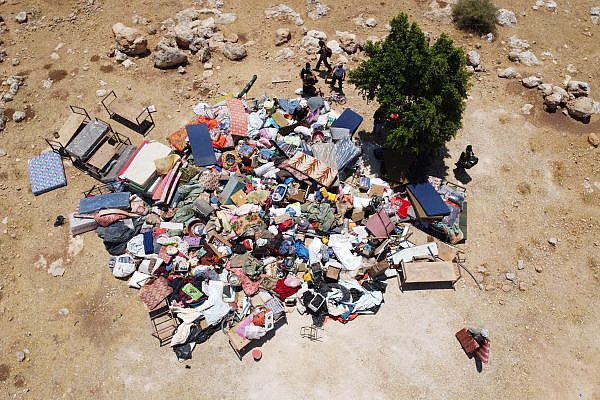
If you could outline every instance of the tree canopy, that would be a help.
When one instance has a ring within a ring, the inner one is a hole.
[[[407,14],[401,14],[392,20],[390,34],[381,42],[366,42],[365,51],[368,58],[349,74],[349,81],[356,86],[363,97],[369,101],[377,100],[381,108],[384,126],[388,133],[385,144],[393,149],[416,155],[423,155],[435,150],[454,137],[462,125],[462,114],[464,110],[464,100],[467,96],[469,75],[465,68],[465,58],[463,50],[454,46],[452,40],[443,33],[431,47],[426,37],[416,23],[409,24]]]

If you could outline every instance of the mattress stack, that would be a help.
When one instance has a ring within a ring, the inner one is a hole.
[[[171,153],[171,148],[159,142],[155,141],[145,140],[140,146],[130,159],[121,170],[118,175],[119,179],[126,182],[129,186],[131,190],[145,197],[152,197],[154,193],[157,189],[163,178],[157,172],[155,160],[163,158],[167,156]]]

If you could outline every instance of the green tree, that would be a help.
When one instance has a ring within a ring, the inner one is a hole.
[[[477,32],[483,34],[492,33],[496,34],[495,16],[497,9],[495,5],[489,0],[459,0],[457,4],[453,7],[453,19],[458,28]]]
[[[349,81],[356,86],[363,97],[368,101],[376,100],[381,107],[384,126],[388,133],[386,140],[387,146],[404,153],[418,156],[427,154],[437,149],[447,141],[453,138],[462,125],[462,114],[464,110],[464,100],[467,96],[469,75],[465,68],[465,57],[462,49],[454,47],[452,40],[443,33],[432,47],[416,23],[409,24],[407,14],[400,14],[391,21],[391,32],[383,42],[367,42],[365,49],[367,59],[349,73]]]

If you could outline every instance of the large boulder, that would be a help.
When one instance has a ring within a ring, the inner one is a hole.
[[[516,16],[514,12],[506,9],[499,9],[496,13],[496,21],[499,25],[508,27],[516,25],[517,21]]]
[[[571,94],[575,97],[588,96],[589,96],[590,92],[590,87],[589,83],[581,81],[571,80],[567,83],[566,91]]]
[[[162,38],[159,42],[156,47],[156,51],[154,54],[154,67],[162,69],[172,68],[188,63],[187,55],[183,51],[176,47],[175,43],[171,42],[165,38]]]
[[[502,78],[511,79],[515,78],[518,76],[518,72],[513,68],[512,67],[508,67],[508,68],[502,70],[498,72],[498,77]]]
[[[266,18],[269,19],[285,20],[290,21],[297,25],[303,25],[304,22],[299,13],[295,11],[290,7],[284,4],[280,4],[269,8],[264,11]]]
[[[466,55],[467,57],[466,61],[467,65],[473,66],[475,68],[479,66],[481,62],[480,56],[478,52],[471,50],[472,51],[468,51]]]
[[[328,47],[332,50],[332,54],[342,54],[343,52],[343,50],[340,45],[338,41],[334,40],[331,40],[326,43],[327,47]]]
[[[523,79],[522,78],[522,83],[524,87],[530,88],[534,88],[538,86],[543,83],[543,78],[540,76],[530,76]]]
[[[438,2],[438,0],[432,0],[429,4],[429,11],[424,13],[424,17],[428,19],[436,22],[448,24],[452,23],[452,5],[457,3],[457,0],[451,0],[444,2]]]
[[[567,109],[570,115],[575,118],[585,120],[589,119],[594,112],[594,103],[592,99],[588,97],[580,97],[573,100],[567,101]]]
[[[117,47],[118,50],[130,56],[141,55],[147,53],[147,38],[137,29],[128,27],[121,23],[115,23],[112,28]]]
[[[340,46],[345,52],[349,54],[355,54],[358,50],[358,44],[356,40],[356,35],[350,32],[346,32],[336,31],[336,35],[340,44]]]
[[[308,0],[309,6],[308,17],[314,20],[318,20],[328,15],[330,10],[330,7],[317,1],[312,0]]]
[[[246,47],[241,44],[237,43],[225,43],[223,48],[223,52],[224,56],[230,60],[234,61],[238,61],[244,59],[247,55]]]
[[[528,50],[526,51],[518,51],[514,50],[510,52],[508,56],[511,61],[515,62],[519,62],[525,65],[530,66],[534,66],[541,65],[541,63],[535,55],[534,53]]]
[[[553,85],[551,84],[543,83],[539,85],[538,86],[538,90],[540,90],[541,91],[543,96],[547,96],[553,93]]]
[[[529,49],[530,46],[528,41],[527,40],[521,39],[515,36],[511,36],[513,37],[510,37],[510,47],[514,49],[524,50]]]
[[[314,54],[318,52],[319,46],[319,40],[327,41],[327,36],[324,32],[315,30],[309,30],[303,38],[301,44],[301,48],[309,54]]]
[[[290,58],[294,56],[294,54],[293,50],[287,47],[284,47],[279,50],[276,55],[275,60],[276,62],[280,62]]]
[[[291,40],[291,33],[290,29],[286,28],[278,28],[275,34],[275,46],[279,46]]]

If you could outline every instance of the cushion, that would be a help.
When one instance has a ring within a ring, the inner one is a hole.
[[[52,151],[47,151],[31,159],[28,163],[29,177],[32,191],[34,195],[38,195],[67,185],[67,183],[63,164],[60,155]]]

